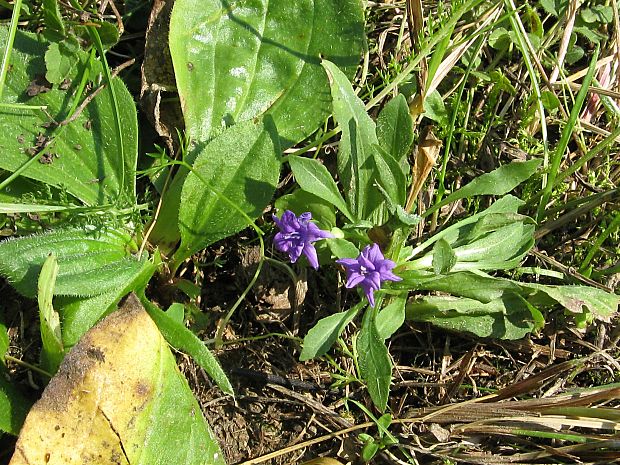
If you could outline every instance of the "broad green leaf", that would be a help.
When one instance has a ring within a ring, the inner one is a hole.
[[[448,275],[435,275],[431,273],[416,273],[400,272],[399,276],[403,278],[402,282],[392,287],[400,287],[412,290],[419,290],[436,291],[464,297],[487,303],[499,299],[506,293],[519,294],[526,294],[518,283],[509,280],[492,277],[482,272],[474,271],[462,271],[446,274]]]
[[[182,303],[174,302],[166,311],[166,313],[173,322],[179,324],[184,324],[185,312],[185,307]]]
[[[410,152],[411,146],[413,142],[413,124],[406,98],[401,93],[388,102],[380,113],[376,123],[376,132],[380,147],[391,155],[398,163],[405,161]]]
[[[436,122],[443,127],[447,127],[449,123],[449,113],[445,106],[442,95],[436,90],[433,91],[424,98],[424,116]]]
[[[225,465],[221,451],[186,381],[177,368],[175,358],[157,328],[133,294],[118,311],[113,313],[92,329],[68,354],[57,375],[50,381],[41,398],[30,411],[20,433],[11,465],[72,465],[83,464],[86,456],[91,463],[167,465],[171,464],[200,465],[208,464]]]
[[[523,288],[535,290],[541,292],[561,305],[570,313],[576,315],[589,312],[597,319],[608,322],[618,311],[618,307],[620,303],[620,296],[606,292],[596,288],[586,286],[572,285],[559,286],[543,285],[532,283],[522,283]]]
[[[480,236],[470,242],[467,227],[462,228],[459,232],[465,235],[464,239],[448,235],[436,242],[433,251],[420,259],[410,262],[407,267],[413,269],[434,269],[437,275],[449,271],[459,271],[471,269],[484,270],[496,270],[513,268],[518,265],[534,244],[534,225],[517,221]],[[445,246],[450,248],[454,257],[448,251]],[[439,247],[442,241],[446,243]]]
[[[406,295],[394,297],[390,303],[378,312],[375,323],[378,335],[382,340],[386,340],[396,332],[402,325],[405,319],[405,305],[407,300]]]
[[[20,393],[16,386],[5,380],[3,376],[0,376],[0,433],[5,432],[17,436],[20,431],[32,402]]]
[[[313,221],[319,225],[320,229],[329,230],[336,226],[336,217],[333,203],[327,201],[316,195],[301,189],[296,189],[293,193],[281,196],[275,201],[275,205],[278,211],[279,215],[286,210],[290,210],[299,215],[305,212],[311,212]]]
[[[495,214],[505,214],[512,215],[516,214],[518,209],[526,203],[511,195],[506,195],[495,202],[487,209],[479,213],[470,216],[444,229],[413,249],[410,257],[414,257],[441,238],[445,239],[452,245],[460,238],[467,236],[472,229],[473,225],[481,221],[485,216]],[[499,223],[495,220],[495,224]]]
[[[194,169],[187,177],[183,186],[179,214],[179,225],[181,232],[181,243],[174,257],[177,263],[215,242],[231,235],[249,225],[248,217],[251,221],[260,215],[271,199],[279,179],[280,165],[280,151],[279,140],[272,127],[248,121],[232,126],[210,142],[199,154],[194,164]]]
[[[0,142],[0,168],[13,173],[32,158],[32,153],[43,152],[40,160],[28,166],[22,176],[40,181],[56,188],[64,189],[87,205],[106,205],[112,203],[128,207],[135,203],[135,171],[137,156],[137,119],[135,105],[131,96],[120,79],[114,78],[113,84],[118,101],[120,114],[114,115],[110,89],[104,88],[75,120],[65,126],[55,127],[53,123],[65,120],[73,103],[74,95],[84,72],[90,71],[89,76],[92,81],[97,80],[103,69],[97,61],[90,65],[86,52],[77,53],[81,65],[74,67],[68,75],[69,86],[65,91],[56,85],[50,90],[42,78],[46,73],[44,57],[50,43],[38,35],[17,31],[11,58],[11,70],[8,74],[1,103],[12,104],[42,105],[46,107],[46,111],[1,107],[0,130],[4,136]],[[124,161],[121,157],[121,148],[115,122],[116,117],[120,118],[120,124],[123,129],[123,143]],[[0,51],[5,48],[7,41],[7,28],[0,26]],[[51,144],[44,147],[51,140]]]
[[[325,166],[317,160],[294,156],[289,156],[287,159],[297,182],[302,189],[313,194],[330,203],[340,210],[344,215],[352,221],[353,217],[340,193],[336,184],[333,178]]]
[[[376,408],[382,413],[386,408],[389,395],[389,390],[391,382],[391,376],[392,366],[388,351],[383,339],[379,334],[373,320],[366,316],[373,311],[367,310],[357,341],[357,352],[360,375],[365,382],[371,398]]]
[[[20,293],[28,297],[34,297],[37,293],[37,281],[41,268],[51,251],[57,256],[60,269],[58,275],[54,291],[56,295],[92,296],[104,293],[123,285],[142,268],[143,263],[130,255],[134,246],[128,234],[110,229],[91,233],[81,229],[59,229],[51,232],[7,240],[0,243],[0,274],[4,275]]]
[[[435,274],[445,274],[453,268],[457,261],[457,257],[449,243],[444,239],[439,239],[435,244],[433,248],[432,261],[432,266]]]
[[[326,354],[344,329],[353,319],[361,308],[363,304],[358,304],[347,311],[334,314],[320,320],[306,335],[303,342],[303,348],[300,357],[300,361],[305,361]]]
[[[63,344],[65,348],[74,346],[87,331],[106,315],[115,310],[120,300],[130,292],[144,289],[155,272],[157,264],[150,260],[143,260],[139,269],[116,287],[104,293],[91,297],[77,297],[59,296],[55,298],[55,307],[61,316]]]
[[[47,71],[45,76],[48,81],[53,84],[61,84],[64,80],[70,76],[74,68],[78,64],[80,59],[78,54],[79,48],[79,44],[76,39],[73,38],[58,42],[51,42],[45,54],[45,62]]]
[[[491,172],[479,176],[465,186],[448,196],[445,201],[450,203],[459,199],[480,195],[503,195],[509,192],[521,183],[526,180],[534,174],[542,161],[536,159],[523,162],[515,161],[509,164],[502,166]]]
[[[379,143],[376,134],[375,124],[367,113],[363,102],[354,92],[347,76],[333,63],[323,59],[322,63],[329,77],[332,97],[334,118],[342,130],[342,135],[338,153],[338,171],[349,206],[354,216],[360,219],[368,219],[382,201],[380,193],[374,185],[377,175],[374,159]]]
[[[403,164],[393,157],[378,146],[377,145],[374,153],[373,158],[376,169],[376,179],[374,186],[386,199],[388,210],[395,213],[397,209],[405,204],[406,196],[407,180],[406,171],[403,167]],[[388,219],[384,214],[377,217],[377,223],[381,224]]]
[[[330,238],[325,240],[332,253],[335,257],[339,259],[346,258],[356,258],[360,254],[359,250],[356,245],[349,241],[345,239],[341,238]]]
[[[64,356],[64,352],[59,315],[53,308],[53,302],[54,289],[59,269],[56,257],[52,252],[43,264],[38,281],[38,302],[39,308],[40,330],[42,342],[41,363],[42,367],[51,374],[56,372]]]
[[[172,347],[189,355],[200,365],[225,393],[234,396],[234,392],[229,380],[217,360],[202,341],[186,327],[182,320],[180,321],[172,314],[168,312],[164,312],[142,296],[142,300],[149,315],[157,325],[163,336]]]
[[[515,161],[509,164],[502,166],[491,172],[479,176],[469,183],[458,190],[449,195],[441,202],[425,212],[426,216],[437,210],[442,206],[463,198],[469,198],[480,195],[502,195],[506,194],[533,175],[536,171],[542,160],[534,159],[529,161],[521,162]]]
[[[441,296],[441,297],[429,296],[406,305],[407,319],[420,322],[428,322],[440,327],[447,329],[472,333],[479,337],[488,337],[512,340],[521,338],[536,328],[540,314],[533,316],[529,304],[516,294],[507,292],[497,299],[484,303],[477,300],[460,297]]]
[[[192,139],[202,142],[209,140],[226,126],[267,113],[273,117],[284,146],[292,145],[313,133],[331,112],[328,81],[320,65],[320,56],[332,60],[345,69],[348,76],[352,76],[361,57],[365,41],[362,3],[357,0],[296,0],[242,0],[235,2],[212,0],[176,0],[172,14],[169,39],[176,80],[188,132]]]

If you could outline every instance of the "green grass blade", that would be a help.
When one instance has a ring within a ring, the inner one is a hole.
[[[545,210],[553,191],[558,171],[571,136],[588,93],[589,88],[595,73],[599,52],[598,46],[592,57],[587,75],[585,76],[580,90],[577,95],[567,123],[564,128],[559,142],[552,159],[548,174],[549,178],[547,183],[543,190],[542,197],[538,206],[536,218],[539,223],[545,216]]]

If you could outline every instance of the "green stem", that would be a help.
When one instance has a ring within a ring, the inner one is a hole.
[[[42,369],[36,366],[23,361],[14,357],[5,354],[4,358],[8,361],[15,363],[40,374],[49,378],[53,378],[53,375]]]
[[[0,101],[2,98],[11,55],[21,9],[22,0],[15,0],[12,13],[9,31],[6,47],[3,58],[2,65],[0,69]]]

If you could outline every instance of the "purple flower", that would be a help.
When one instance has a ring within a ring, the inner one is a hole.
[[[313,244],[316,240],[335,237],[328,232],[320,230],[314,223],[310,222],[312,216],[310,212],[302,213],[298,218],[292,211],[286,210],[279,219],[273,214],[273,220],[281,231],[274,236],[274,244],[279,251],[288,253],[291,262],[294,263],[298,260],[302,253],[306,256],[310,264],[314,269],[318,269],[319,265],[316,251]]]
[[[385,258],[378,245],[376,243],[365,247],[356,259],[345,258],[335,261],[344,266],[347,273],[347,278],[346,287],[351,288],[359,285],[364,291],[371,306],[375,307],[374,292],[380,289],[382,281],[401,281],[401,278],[392,273],[392,269],[396,266],[394,262]]]

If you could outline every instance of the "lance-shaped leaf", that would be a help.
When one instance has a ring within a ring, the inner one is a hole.
[[[279,179],[280,165],[280,149],[278,137],[273,128],[267,124],[248,121],[233,126],[211,141],[199,154],[183,186],[179,215],[179,224],[181,232],[181,244],[174,257],[178,263],[204,247],[235,233],[249,225],[249,221],[260,215],[272,197]]]
[[[381,412],[385,410],[388,401],[391,378],[392,365],[388,350],[383,339],[378,331],[373,317],[373,309],[368,309],[364,317],[361,330],[357,339],[357,350],[360,373],[360,375],[366,383],[369,393],[374,404]]]
[[[64,355],[64,348],[62,342],[62,338],[60,320],[58,313],[53,309],[53,300],[54,288],[58,272],[58,266],[56,257],[52,252],[46,260],[42,267],[38,282],[38,298],[39,310],[40,330],[42,342],[41,361],[41,367],[50,373],[55,373]]]
[[[362,3],[357,0],[240,0],[176,0],[171,18],[169,40],[179,95],[183,109],[187,131],[194,140],[207,141],[230,123],[243,121],[268,113],[272,116],[285,145],[291,145],[313,133],[332,110],[327,79],[320,65],[321,56],[333,61],[346,70],[347,75],[352,76],[360,59],[365,42]]]
[[[472,333],[479,337],[488,337],[512,340],[521,338],[535,329],[539,329],[544,322],[539,311],[526,300],[517,294],[506,292],[496,299],[486,303],[477,300],[460,297],[444,296],[439,297],[429,296],[409,303],[406,308],[406,315],[409,320],[421,322],[428,322],[440,327],[452,330]]]
[[[0,111],[0,130],[3,135],[0,145],[0,168],[13,173],[38,154],[41,161],[35,161],[23,171],[22,176],[44,182],[49,185],[64,189],[87,205],[103,205],[111,203],[131,205],[135,202],[135,171],[137,156],[137,117],[133,99],[120,79],[114,78],[113,83],[120,114],[115,114],[109,86],[102,90],[72,122],[58,128],[54,124],[67,119],[83,74],[88,73],[90,80],[95,81],[103,70],[99,63],[89,61],[87,52],[75,51],[75,57],[79,64],[66,71],[68,87],[52,85],[45,80],[46,70],[44,58],[50,44],[38,35],[17,31],[11,57],[11,67],[8,73],[1,102],[16,107],[1,106]],[[0,26],[0,50],[5,50],[9,30]],[[19,108],[22,104],[46,107],[45,111]],[[117,117],[124,132],[119,136],[116,126]]]
[[[87,296],[98,295],[123,286],[143,267],[143,262],[131,256],[133,244],[129,235],[123,232],[111,230],[104,230],[91,233],[81,229],[60,229],[50,232],[8,240],[0,243],[0,274],[6,276],[14,287],[22,294],[28,297],[35,297],[37,293],[37,281],[42,265],[52,251],[58,258],[59,271],[54,289],[54,295]]]
[[[406,165],[406,158],[410,151],[413,140],[413,124],[406,98],[401,93],[387,103],[379,115],[377,121],[377,135],[380,146],[397,161]]]
[[[355,94],[347,77],[336,65],[324,59],[322,63],[330,79],[331,92],[333,100],[334,117],[342,130],[342,136],[338,154],[338,170],[347,200],[353,214],[360,219],[368,219],[370,215],[382,201],[381,195],[378,189],[373,185],[378,177],[375,161],[375,154],[379,143],[376,135],[375,124],[366,112],[363,102]]]
[[[166,465],[173,464],[196,465],[225,463],[217,443],[186,381],[177,368],[174,356],[155,325],[133,294],[121,308],[91,329],[66,357],[58,373],[50,382],[39,401],[32,408],[21,431],[10,465],[78,465],[86,462],[99,463]]]

